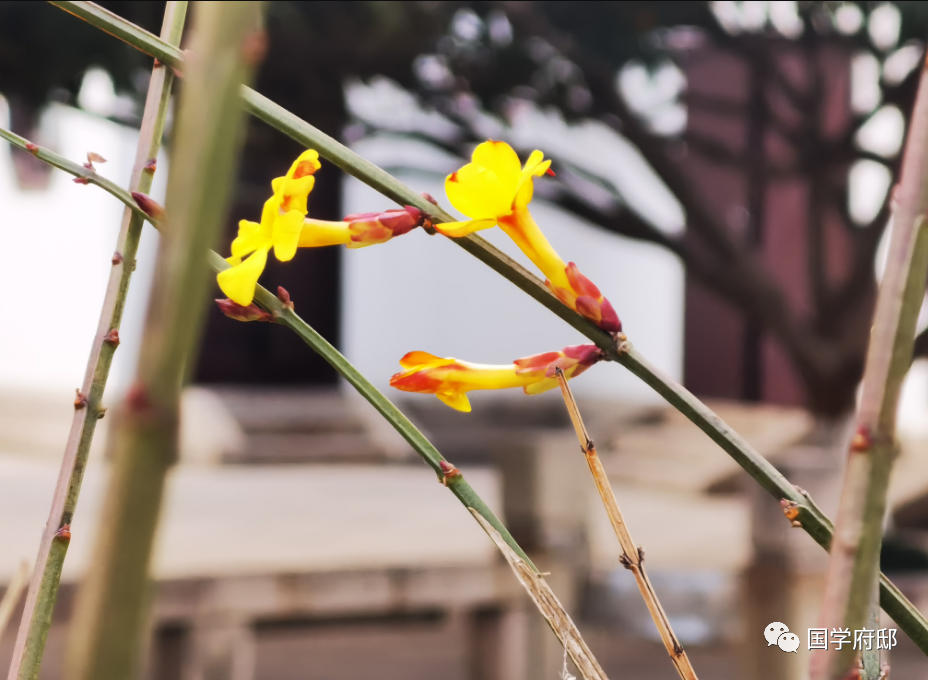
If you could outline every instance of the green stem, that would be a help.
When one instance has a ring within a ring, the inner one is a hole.
[[[667,399],[716,442],[777,500],[787,499],[798,504],[803,527],[822,547],[829,549],[833,529],[831,523],[806,494],[802,494],[740,436],[684,388],[652,367],[624,341],[618,341],[563,304],[534,276],[481,238],[473,235],[453,241],[492,268],[568,323],[606,352],[609,358],[625,366]],[[438,222],[452,220],[451,216],[349,149],[253,90],[243,88],[242,96],[249,111],[291,138],[314,148],[334,164],[400,203],[416,206]],[[141,51],[178,67],[183,66],[183,53],[119,17],[110,14],[92,3],[57,1],[53,3],[93,25],[123,40]],[[881,605],[923,651],[928,655],[928,621],[885,577],[881,576]]]
[[[150,560],[167,472],[177,457],[180,393],[186,364],[195,360],[211,282],[202,262],[219,233],[228,205],[245,120],[238,99],[239,84],[250,77],[254,63],[247,46],[260,21],[261,2],[221,2],[196,4],[192,43],[200,59],[190,68],[179,110],[173,147],[174,164],[168,180],[167,229],[163,230],[135,382],[115,417],[109,447],[113,465],[94,554],[79,592],[72,620],[64,675],[70,680],[118,680],[134,677],[145,630]]]
[[[925,282],[928,275],[928,231],[925,227],[925,215],[928,210],[928,66],[924,66],[911,118],[893,217],[893,225],[886,266],[880,286],[866,361],[854,437],[849,453],[836,524],[835,539],[826,579],[821,626],[859,629],[864,625],[873,601],[872,595],[877,579],[889,480],[898,445],[896,438],[896,412],[903,382],[911,362],[917,320],[925,293]],[[816,680],[845,677],[857,653],[844,648],[840,654],[817,652],[812,661],[810,676]]]
[[[14,649],[13,658],[8,677],[12,680],[34,680],[38,675],[60,583],[61,574],[69,543],[67,539],[57,535],[61,529],[70,525],[77,505],[81,484],[97,422],[103,415],[102,401],[114,354],[118,345],[110,333],[119,331],[144,219],[134,211],[127,209],[124,214],[116,245],[113,264],[81,390],[87,404],[75,411],[48,520],[45,527]],[[174,75],[168,68],[156,67],[152,72],[130,184],[133,190],[149,193],[155,169],[145,169],[148,160],[158,156]],[[179,44],[188,5],[184,2],[167,2],[161,34],[169,44]],[[93,170],[81,167],[88,182],[99,183],[100,179]]]

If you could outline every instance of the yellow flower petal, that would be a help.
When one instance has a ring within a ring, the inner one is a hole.
[[[455,208],[472,219],[486,219],[510,213],[516,187],[514,182],[511,186],[502,184],[494,171],[475,164],[468,164],[446,178],[445,187],[446,193],[450,201]]]
[[[411,351],[402,357],[399,362],[403,368],[413,368],[429,364],[442,365],[448,365],[453,364],[455,360],[450,358],[442,358],[424,351]]]
[[[305,216],[307,212],[307,205],[308,195],[314,187],[315,177],[310,175],[295,179],[287,179],[281,185],[281,210],[287,212],[296,210],[301,212]]]
[[[296,252],[303,226],[304,213],[293,210],[277,217],[274,225],[273,236],[274,255],[280,261],[288,261],[292,259]]]
[[[491,228],[497,224],[495,217],[490,219],[462,221],[463,222],[452,222],[435,225],[436,230],[445,235],[454,238],[459,238],[474,232],[486,229]]]
[[[516,194],[513,204],[513,211],[524,210],[532,199],[534,186],[533,181],[529,180],[522,183]]]
[[[523,178],[531,175],[540,176],[550,167],[550,161],[544,161],[544,154],[539,150],[534,150],[526,161],[521,171],[521,175]]]
[[[518,156],[509,144],[504,142],[491,140],[480,144],[475,149],[472,155],[472,163],[493,170],[500,183],[514,189],[522,170]]]
[[[560,385],[556,378],[544,378],[538,382],[525,386],[523,390],[526,395],[536,395],[550,390]]]
[[[468,398],[465,393],[459,392],[446,392],[442,393],[436,393],[437,398],[455,410],[463,412],[471,412],[472,408]]]
[[[267,244],[269,240],[269,234],[265,233],[260,224],[246,220],[239,221],[239,231],[237,236],[233,241],[231,247],[232,255],[239,258],[244,257],[259,248]]]
[[[240,264],[217,274],[217,283],[224,294],[235,303],[246,307],[252,303],[257,282],[266,264],[268,248],[260,248]]]

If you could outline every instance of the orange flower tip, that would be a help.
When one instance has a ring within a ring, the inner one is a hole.
[[[549,175],[553,177],[556,177],[556,173],[549,167],[548,167],[545,172]]]
[[[458,178],[458,173],[459,172],[455,171],[448,177],[448,181],[457,183],[459,181]]]
[[[72,181],[77,184],[86,185],[88,184],[88,179],[83,177],[77,177],[72,180]]]
[[[240,305],[229,299],[217,299],[216,302],[221,312],[226,316],[237,321],[248,322],[254,321],[267,322],[273,321],[273,316],[269,313],[259,308],[254,304],[246,306]]]
[[[111,262],[114,266],[120,264],[124,261],[123,255],[119,252],[117,250],[112,257]]]
[[[87,155],[88,163],[106,163],[107,161],[103,156],[94,152],[88,152]]]
[[[88,402],[86,396],[82,393],[80,389],[75,389],[76,395],[73,405],[76,411],[86,407]]]
[[[132,196],[138,206],[145,214],[154,219],[162,219],[164,216],[164,208],[156,201],[146,194],[139,192],[132,192]]]
[[[69,542],[72,536],[71,531],[71,524],[64,524],[55,532],[55,537],[64,541]]]
[[[149,173],[154,173],[157,169],[157,158],[150,158],[143,167],[143,170]]]
[[[31,142],[26,142],[26,149],[34,155],[38,155],[39,149],[38,145]]]
[[[294,304],[291,299],[289,293],[286,289],[282,287],[278,287],[278,292],[277,294],[278,300],[282,303],[283,307],[292,311],[294,308]]]
[[[103,342],[110,345],[114,346],[118,346],[120,343],[120,338],[118,329],[112,328],[104,337]]]

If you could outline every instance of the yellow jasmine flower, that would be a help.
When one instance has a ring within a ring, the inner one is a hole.
[[[545,160],[542,151],[533,150],[523,167],[516,153],[506,142],[489,140],[477,146],[469,163],[446,178],[445,189],[451,204],[471,220],[436,225],[436,229],[445,235],[456,238],[498,225],[546,276],[546,284],[564,303],[608,332],[621,331],[621,324],[611,304],[589,280],[581,274],[575,264],[564,262],[550,244],[527,209],[532,198],[534,178],[550,172],[551,160]]]
[[[422,351],[409,352],[400,360],[400,364],[405,370],[391,377],[390,385],[402,391],[433,394],[445,404],[458,411],[471,412],[471,407],[466,393],[475,390],[490,390],[522,387],[526,395],[538,394],[558,386],[554,368],[561,368],[568,380],[579,375],[602,358],[599,348],[592,344],[567,347],[560,351],[553,351],[518,359],[508,365],[490,365],[470,363],[452,358],[441,358]]]
[[[218,285],[230,300],[247,307],[252,302],[256,284],[266,264],[268,254],[272,248],[278,260],[287,261],[293,258],[299,243],[307,210],[308,195],[314,186],[314,173],[321,167],[316,150],[307,150],[301,154],[291,166],[286,176],[272,180],[273,195],[265,202],[260,223],[243,220],[239,222],[239,232],[231,247],[232,256],[226,259],[233,266],[217,275]]]

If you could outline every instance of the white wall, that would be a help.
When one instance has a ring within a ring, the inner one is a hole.
[[[19,191],[8,146],[3,143],[0,147],[0,231],[3,247],[3,264],[0,268],[0,288],[5,292],[4,310],[0,317],[0,392],[47,393],[57,399],[80,386],[97,324],[124,206],[99,188],[75,184],[69,174],[54,170],[47,190]],[[137,131],[70,107],[51,105],[43,117],[41,135],[58,153],[78,162],[85,161],[88,150],[101,154],[109,162],[96,166],[100,174],[124,186],[128,183],[137,141]],[[121,332],[121,345],[114,362],[110,393],[124,388],[134,369],[157,242],[155,230],[144,228],[138,265],[133,279]],[[167,171],[167,161],[161,156],[152,194],[162,201]],[[0,97],[0,124],[8,127],[8,109]]]

